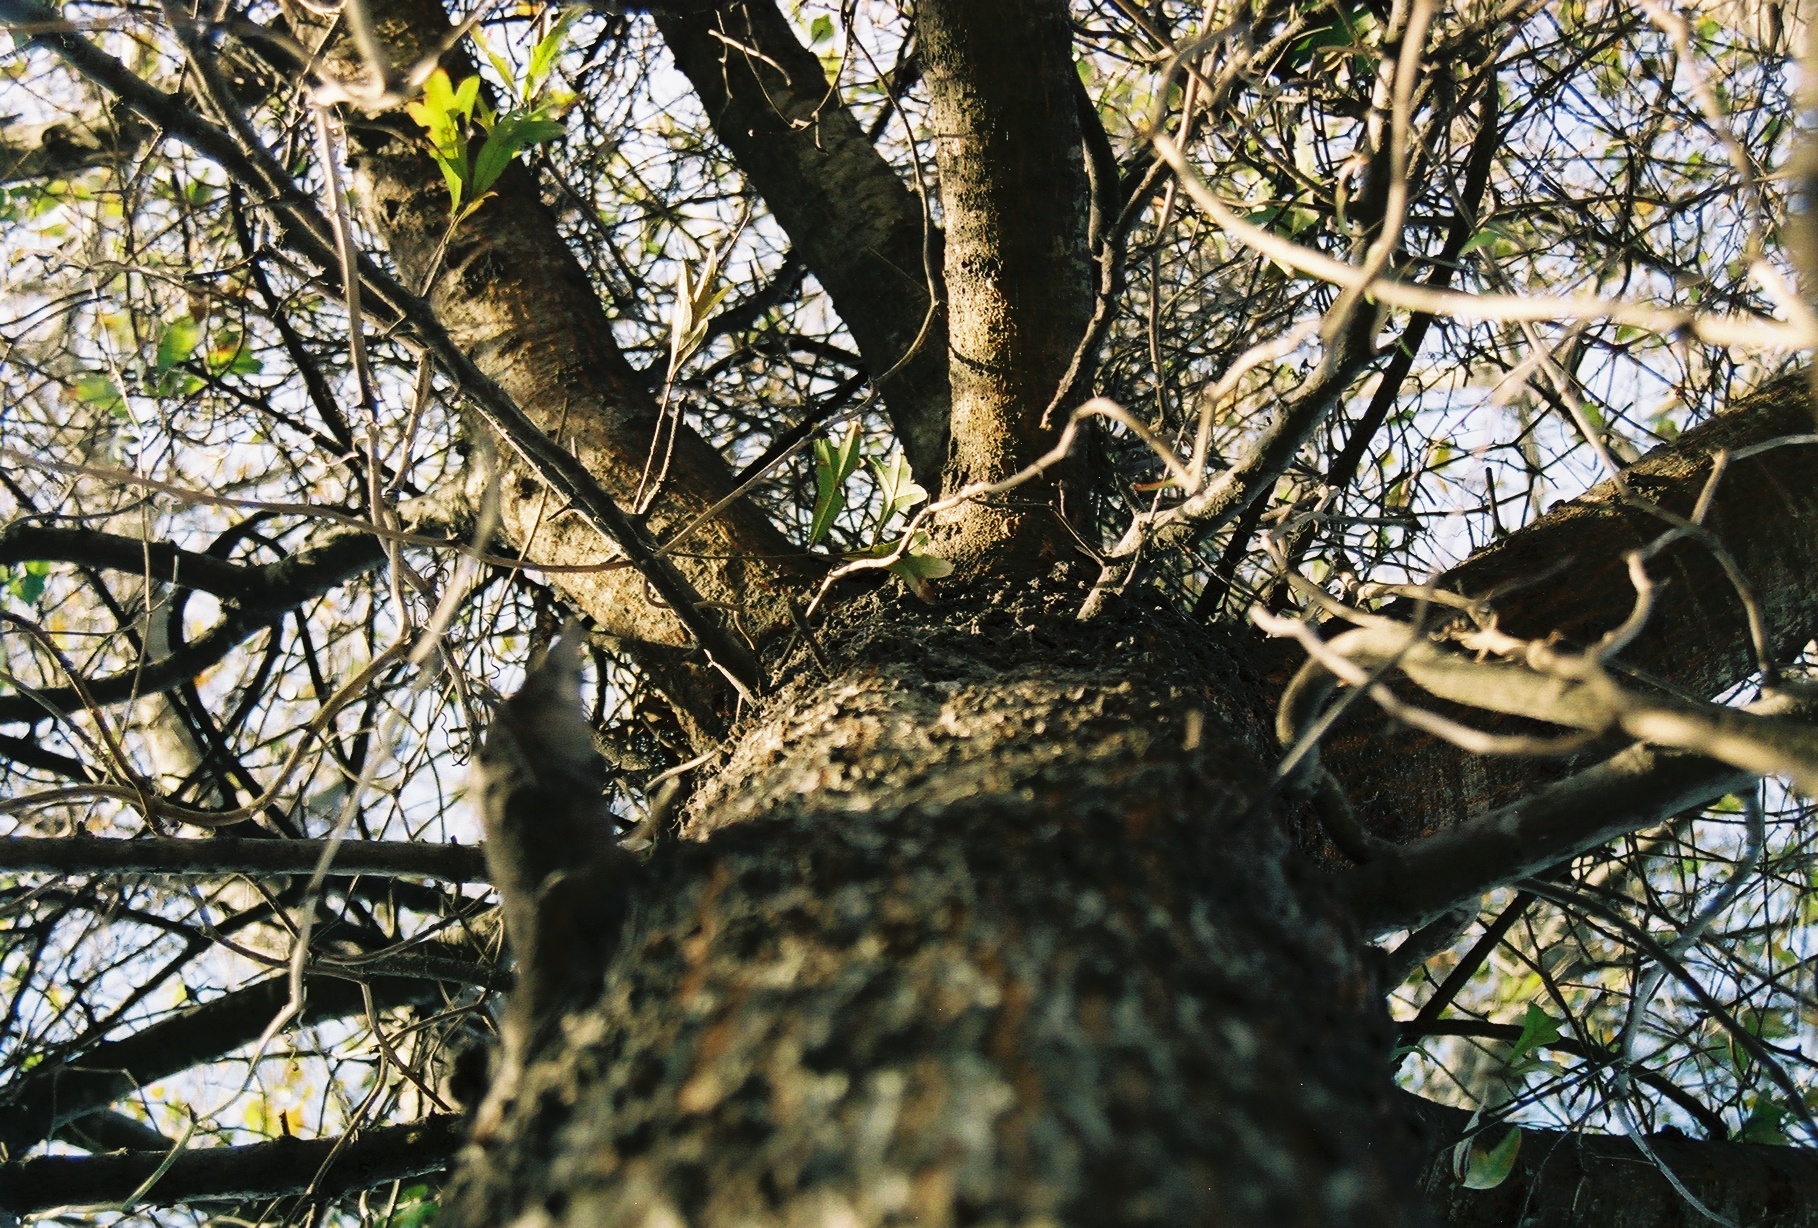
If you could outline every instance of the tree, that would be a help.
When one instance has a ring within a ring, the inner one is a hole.
[[[238,1222],[529,1223],[1502,1223],[1809,1222],[1812,1138],[1809,793],[1818,769],[1801,648],[1818,633],[1809,384],[1783,357],[1813,344],[1784,193],[1794,114],[1782,17],[1572,3],[1484,8],[1267,1],[1231,8],[1019,0],[821,7],[750,0],[452,15],[432,0],[68,11],[3,0],[21,119],[3,130],[9,221],[5,564],[8,982],[0,1208],[177,1205]],[[505,1034],[485,1093],[473,1067],[494,1027]],[[469,759],[487,846],[454,785]]]

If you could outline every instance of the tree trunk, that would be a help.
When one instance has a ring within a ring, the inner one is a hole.
[[[1415,1135],[1390,1109],[1387,1018],[1355,936],[1291,862],[1277,814],[1251,811],[1268,745],[1257,689],[1236,646],[1170,616],[1137,613],[1085,627],[1065,617],[1081,590],[1042,598],[1023,588],[931,611],[872,594],[839,611],[819,653],[831,677],[800,659],[789,685],[750,722],[719,775],[694,797],[676,838],[659,842],[604,992],[576,1002],[525,1072],[503,1127],[473,1148],[443,1210],[449,1224],[1398,1224],[1416,1220]]]

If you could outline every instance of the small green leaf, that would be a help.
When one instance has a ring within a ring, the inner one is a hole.
[[[434,1220],[439,1209],[428,1187],[423,1184],[414,1184],[401,1191],[394,1212],[387,1222],[385,1228],[424,1228]]]
[[[1558,1041],[1562,1034],[1559,1024],[1536,1005],[1529,1003],[1521,1031],[1506,1060],[1511,1067],[1515,1067],[1526,1057],[1540,1047]]]
[[[174,367],[190,358],[202,340],[202,327],[186,315],[172,322],[165,330],[158,345],[155,361],[155,371],[160,376],[166,374]]]
[[[513,67],[509,61],[495,51],[478,26],[470,31],[469,36],[481,50],[498,75],[515,94],[518,88]]]
[[[499,118],[493,126],[474,161],[471,188],[476,198],[488,191],[520,150],[561,136],[565,130],[560,123],[513,113]]]
[[[503,173],[517,151],[513,144],[508,122],[497,125],[486,139],[474,161],[472,176],[472,187],[476,197],[483,196]]]
[[[1783,1130],[1783,1123],[1791,1114],[1790,1108],[1768,1097],[1759,1097],[1737,1136],[1737,1140],[1742,1142],[1777,1145],[1788,1145],[1790,1141]]]
[[[5,586],[8,593],[24,604],[34,605],[43,593],[46,579],[50,572],[50,563],[34,560],[22,564],[15,575],[8,580]]]
[[[888,567],[889,571],[902,579],[916,597],[925,602],[933,601],[933,591],[927,581],[946,577],[954,571],[952,563],[943,558],[923,552],[929,543],[928,534],[918,531],[902,557]]]
[[[844,485],[857,466],[860,437],[858,423],[851,425],[844,440],[837,443],[825,437],[815,439],[817,498],[810,532],[809,545],[816,544],[827,534],[835,518],[845,505]]]
[[[454,90],[452,104],[449,108],[451,112],[458,113],[464,118],[471,119],[480,88],[480,78],[476,75],[469,75]]]
[[[899,451],[887,461],[870,460],[882,503],[879,526],[881,532],[896,516],[925,501],[928,497],[926,489],[916,482],[906,458]]]
[[[73,390],[78,401],[99,408],[116,416],[124,416],[126,408],[125,398],[112,378],[104,373],[94,372],[83,375],[76,380]]]
[[[814,18],[810,27],[810,35],[811,45],[817,47],[832,40],[835,32],[833,21],[828,15],[821,15]]]
[[[231,374],[235,375],[256,374],[264,370],[261,361],[252,355],[247,346],[244,336],[232,330],[222,333],[216,343],[207,352],[205,360],[209,369],[218,374]]]
[[[1496,243],[1509,243],[1513,238],[1507,229],[1491,221],[1484,225],[1460,248],[1460,255],[1466,255],[1484,248],[1493,248]]]
[[[1494,1189],[1501,1185],[1512,1173],[1520,1148],[1522,1132],[1520,1127],[1515,1127],[1493,1148],[1485,1150],[1476,1142],[1472,1143],[1462,1180],[1464,1188],[1476,1190]]]
[[[526,74],[525,85],[525,97],[532,100],[537,96],[563,48],[568,31],[582,10],[572,8],[564,11],[548,32],[533,48]]]

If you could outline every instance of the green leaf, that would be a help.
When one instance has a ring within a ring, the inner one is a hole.
[[[1788,1145],[1790,1141],[1782,1128],[1784,1121],[1793,1114],[1788,1107],[1768,1097],[1759,1097],[1737,1136],[1737,1140],[1742,1142],[1777,1145]]]
[[[1347,10],[1341,6],[1335,11],[1335,21],[1316,27],[1296,42],[1286,58],[1290,68],[1301,69],[1309,67],[1322,49],[1358,48],[1364,37],[1363,22],[1369,15],[1367,9],[1360,6]]]
[[[418,1183],[407,1187],[400,1192],[394,1212],[386,1223],[385,1228],[423,1228],[434,1220],[439,1209],[427,1185]]]
[[[161,376],[167,373],[175,366],[191,357],[202,340],[202,327],[186,315],[175,320],[165,329],[158,346],[155,361],[155,372]]]
[[[262,362],[250,353],[243,334],[230,330],[220,335],[216,344],[209,349],[205,357],[208,368],[218,374],[231,374],[235,375],[256,374],[263,370]]]
[[[933,601],[933,592],[927,581],[946,577],[954,571],[953,564],[946,559],[923,552],[929,543],[928,534],[918,531],[901,558],[886,569],[901,578],[916,597],[925,602]]]
[[[474,161],[471,188],[476,198],[488,191],[520,150],[561,136],[565,130],[561,124],[519,113],[512,113],[498,119]]]
[[[819,46],[832,40],[835,32],[832,19],[826,15],[821,15],[814,18],[810,27],[811,46]]]
[[[8,580],[5,586],[7,592],[24,604],[34,605],[43,593],[46,579],[51,571],[49,562],[33,560],[20,565],[17,573]]]
[[[472,176],[472,188],[476,197],[484,195],[503,172],[517,152],[509,120],[498,124],[487,137],[474,161]]]
[[[451,112],[459,113],[464,119],[471,119],[479,91],[480,79],[477,75],[469,75],[454,89]]]
[[[498,75],[515,94],[518,88],[513,67],[509,61],[495,51],[478,26],[470,31],[469,36],[481,50]]]
[[[1460,249],[1461,256],[1486,248],[1491,248],[1498,242],[1511,242],[1511,236],[1505,228],[1493,222],[1482,226]]]
[[[928,496],[926,489],[915,481],[906,458],[898,451],[890,460],[881,462],[874,459],[869,462],[877,483],[882,504],[879,524],[880,532],[898,515],[926,500]]]
[[[125,398],[112,378],[104,373],[94,372],[83,375],[76,380],[73,390],[77,400],[82,403],[95,406],[118,417],[124,417],[126,410]]]
[[[1468,1189],[1479,1190],[1493,1189],[1501,1185],[1512,1172],[1520,1149],[1522,1130],[1514,1126],[1499,1144],[1487,1151],[1477,1142],[1472,1143],[1462,1179],[1463,1186]]]
[[[548,32],[533,48],[525,78],[525,98],[531,99],[537,96],[563,48],[568,31],[582,10],[572,8],[564,11]]]
[[[1506,1060],[1511,1067],[1517,1067],[1522,1060],[1540,1047],[1557,1041],[1562,1034],[1559,1024],[1536,1005],[1528,1004],[1522,1030]]]
[[[817,497],[810,532],[809,545],[816,544],[827,534],[835,518],[845,505],[844,486],[858,465],[860,437],[859,426],[854,421],[843,440],[837,443],[826,437],[816,438],[814,445],[816,464]]]

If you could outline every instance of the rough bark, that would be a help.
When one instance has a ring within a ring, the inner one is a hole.
[[[1041,420],[1091,323],[1096,273],[1089,245],[1091,199],[1067,9],[1059,0],[1009,0],[984,6],[960,0],[927,0],[916,7],[916,30],[926,71],[941,182],[952,397],[949,487],[1004,480],[1036,457],[1050,440]],[[960,510],[944,551],[961,560],[995,553],[999,541],[1022,542],[1054,531],[1051,513],[993,509],[971,504]],[[1041,497],[1033,485],[1015,496],[1023,504]]]
[[[681,838],[660,843],[603,992],[575,1004],[521,1079],[515,1111],[485,1145],[473,1147],[442,1212],[449,1224],[1339,1224],[1415,1223],[1413,1173],[1391,1117],[1381,998],[1341,920],[1289,869],[1276,822],[1249,812],[1261,739],[1255,692],[1228,645],[1161,615],[1084,628],[1067,618],[1078,589],[1049,603],[1006,597],[940,613],[861,603],[826,635],[832,678],[803,677],[756,716],[717,779],[688,808]]]
[[[1530,638],[1558,632],[1570,642],[1587,643],[1628,616],[1634,597],[1623,557],[1670,527],[1605,482],[1475,556],[1440,580],[1441,587],[1476,596],[1494,593],[1501,629]],[[1386,839],[1404,841],[1445,829],[1513,800],[1572,766],[1571,762],[1480,758],[1389,722],[1368,704],[1358,704],[1327,742],[1326,763],[1344,784],[1366,827]],[[1794,444],[1730,465],[1706,523],[1729,548],[1756,593],[1773,633],[1776,660],[1790,660],[1818,628],[1818,484],[1811,482],[1812,447]],[[1661,591],[1645,634],[1619,657],[1628,666],[1702,698],[1746,677],[1754,667],[1743,608],[1718,562],[1704,545],[1685,539],[1654,558],[1647,567]],[[1814,429],[1809,377],[1801,373],[1776,381],[1624,470],[1630,492],[1682,516],[1689,514],[1708,478],[1713,454]],[[1486,728],[1497,724],[1479,714],[1460,714]]]
[[[409,284],[420,289],[451,338],[548,434],[573,453],[611,496],[627,507],[634,505],[658,429],[658,406],[614,342],[607,317],[527,169],[515,162],[497,181],[487,202],[456,230],[439,265],[433,263],[450,220],[448,191],[416,129],[399,114],[349,125],[350,162],[359,178],[367,216]],[[788,622],[782,594],[786,579],[799,582],[815,570],[754,505],[738,500],[692,534],[675,559],[704,601],[738,613],[739,624],[751,635]],[[658,542],[688,525],[731,490],[730,475],[719,454],[684,424],[654,452],[664,476],[640,524]],[[508,535],[532,561],[569,565],[605,562],[615,553],[594,530],[563,514],[538,483],[524,476],[503,484],[502,517]],[[554,576],[574,604],[611,634],[630,640],[678,646],[689,638],[670,610],[648,597],[642,577],[629,569]],[[446,12],[435,0],[388,0],[370,7],[381,40],[399,62],[408,62],[439,41],[449,27]],[[455,81],[475,72],[465,53],[456,49],[441,61]]]
[[[824,287],[867,363],[916,477],[932,491],[938,488],[947,454],[948,377],[945,315],[929,293],[940,294],[941,238],[904,182],[873,146],[826,78],[818,56],[802,45],[772,0],[749,0],[694,15],[657,13],[656,20],[676,61],[699,95],[716,132],[794,244],[794,251]]]
[[[1513,1172],[1505,1182],[1490,1190],[1466,1190],[1453,1168],[1451,1146],[1464,1136],[1470,1114],[1411,1096],[1402,1096],[1429,1134],[1429,1153],[1422,1184],[1435,1213],[1451,1228],[1579,1228],[1590,1223],[1603,1228],[1705,1228],[1712,1222],[1683,1198],[1637,1144],[1629,1138],[1525,1129]],[[1673,1131],[1648,1135],[1647,1146],[1705,1206],[1734,1223],[1754,1228],[1803,1228],[1818,1224],[1818,1153],[1803,1148],[1695,1140]],[[1500,1142],[1508,1129],[1499,1126],[1488,1132],[1485,1145]]]

